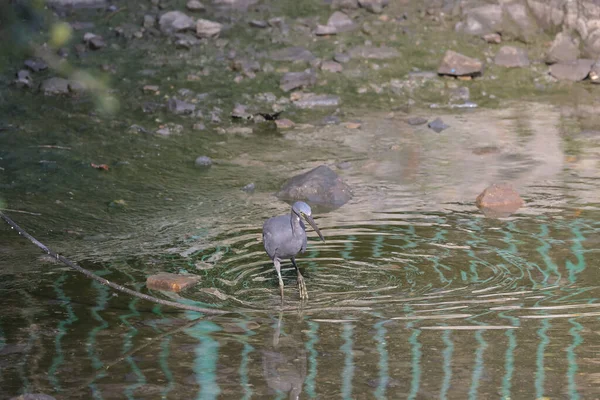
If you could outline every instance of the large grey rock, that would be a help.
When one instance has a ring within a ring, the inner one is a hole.
[[[442,75],[459,76],[474,76],[481,75],[483,71],[483,64],[480,60],[472,58],[450,50],[448,50],[445,54],[443,59],[438,69],[438,74]]]
[[[584,52],[588,57],[593,58],[600,56],[600,1],[596,0],[526,0],[527,5],[542,27],[548,31],[571,30],[577,33],[582,38]]]
[[[215,37],[219,35],[223,27],[223,25],[219,23],[212,21],[204,19],[198,19],[196,23],[196,33],[198,37],[203,38],[208,38]]]
[[[511,46],[504,46],[500,48],[495,57],[494,61],[496,65],[507,67],[525,67],[531,65],[526,50],[524,49]]]
[[[316,83],[316,75],[314,71],[310,69],[306,69],[305,71],[299,72],[289,72],[283,75],[280,82],[280,88],[285,92],[299,88],[303,88],[311,86]]]
[[[579,60],[556,63],[550,66],[550,74],[559,80],[580,81],[586,78],[589,74],[595,61],[590,59],[577,59]]]
[[[325,165],[322,165],[314,169],[305,173],[296,176],[287,181],[277,195],[280,199],[287,200],[302,200],[315,205],[340,206],[344,204],[352,198],[352,192],[350,188],[335,172]]]
[[[530,14],[528,9],[525,4],[517,0],[503,4],[503,10],[502,33],[506,38],[513,38],[521,40],[525,42],[531,42],[539,29],[534,17]]]
[[[196,29],[196,21],[191,17],[182,12],[178,11],[170,11],[160,16],[159,21],[159,26],[161,31],[165,34],[173,34],[177,32],[181,32]]]
[[[579,41],[571,36],[568,32],[559,32],[555,37],[546,56],[546,62],[550,64],[560,62],[574,61],[580,57]]]
[[[344,32],[352,30],[358,27],[348,15],[344,13],[339,11],[335,11],[328,20],[327,25],[335,28],[337,32]]]
[[[464,13],[464,19],[456,25],[456,30],[473,35],[480,35],[497,32],[501,31],[503,18],[503,11],[501,5],[489,4],[473,8],[467,8]]]

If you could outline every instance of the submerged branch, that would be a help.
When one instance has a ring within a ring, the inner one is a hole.
[[[64,257],[56,253],[40,242],[24,230],[5,214],[0,211],[0,217],[21,235],[26,238],[43,251],[52,257],[73,269],[94,280],[113,289],[133,296],[142,299],[155,303],[180,309],[198,312],[211,315],[221,315],[231,313],[228,311],[198,307],[161,299],[132,290],[103,278],[84,268]]]

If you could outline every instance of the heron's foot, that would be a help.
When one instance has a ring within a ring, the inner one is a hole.
[[[307,300],[308,298],[308,294],[307,290],[306,285],[302,276],[300,275],[298,275],[297,282],[300,298],[303,300]]]

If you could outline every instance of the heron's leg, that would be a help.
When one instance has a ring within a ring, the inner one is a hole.
[[[278,276],[280,290],[281,300],[283,304],[284,294],[284,286],[281,274],[281,268],[279,259],[275,258],[273,260],[274,266],[277,272]]]
[[[299,291],[300,297],[302,299],[308,299],[308,295],[306,286],[302,275],[299,268],[298,267],[295,260],[295,257],[292,257],[291,260],[296,270],[297,274],[297,283]]]

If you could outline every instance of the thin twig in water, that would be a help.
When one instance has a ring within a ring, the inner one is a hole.
[[[31,212],[21,210],[9,209],[4,208],[0,208],[0,211],[5,211],[17,213],[27,214],[29,215],[40,216],[43,214],[39,213]]]
[[[232,313],[232,311],[219,310],[199,307],[161,299],[132,290],[101,277],[58,254],[40,242],[24,230],[5,214],[0,211],[0,217],[21,235],[26,238],[43,251],[57,260],[88,277],[102,284],[110,287],[115,290],[152,302],[163,305],[191,311],[199,312],[209,315],[219,315]]]

